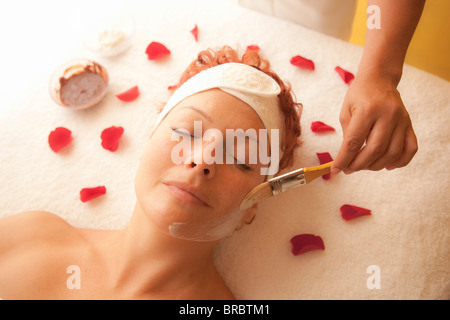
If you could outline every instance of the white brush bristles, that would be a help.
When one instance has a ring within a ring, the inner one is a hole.
[[[268,180],[265,182],[257,186],[249,192],[241,203],[240,208],[241,211],[244,211],[249,208],[253,206],[253,204],[254,204],[272,196],[273,196],[272,188],[271,187]]]

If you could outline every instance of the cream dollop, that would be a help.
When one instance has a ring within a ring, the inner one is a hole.
[[[110,50],[122,44],[126,39],[126,35],[121,31],[112,29],[113,30],[104,30],[98,34],[98,45],[100,50]]]

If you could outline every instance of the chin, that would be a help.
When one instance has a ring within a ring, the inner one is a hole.
[[[219,241],[231,235],[237,228],[240,224],[242,219],[242,213],[240,210],[236,210],[231,213],[213,218],[198,220],[195,222],[174,222],[169,227],[169,231],[172,236],[178,238],[195,241]]]

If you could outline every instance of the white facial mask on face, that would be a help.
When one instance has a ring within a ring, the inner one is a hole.
[[[278,130],[278,139],[283,137],[284,117],[280,109],[278,96],[282,90],[275,80],[263,72],[253,67],[239,63],[226,63],[202,71],[188,80],[179,88],[173,94],[159,116],[154,127],[154,131],[170,111],[184,99],[197,93],[217,88],[239,99],[249,105],[259,116],[267,130],[269,141],[271,141],[272,130]],[[244,212],[237,209],[227,215],[213,218],[207,217],[196,222],[174,222],[168,227],[170,235],[177,238],[196,241],[212,241],[219,240],[228,236],[238,227],[241,222]],[[277,146],[278,156],[277,161],[283,157],[279,142]],[[278,162],[275,168],[278,172]],[[267,177],[273,176],[276,172]]]
[[[216,218],[209,221],[203,221],[202,223],[176,222],[172,223],[169,227],[169,232],[173,237],[186,240],[197,241],[214,241],[222,239],[232,234],[234,230],[238,227],[241,222],[243,212],[238,209],[227,215],[220,218]]]

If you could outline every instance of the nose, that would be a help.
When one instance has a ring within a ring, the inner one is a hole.
[[[204,157],[203,152],[203,147],[198,148],[193,148],[192,152],[189,154],[185,160],[185,167],[190,170],[194,170],[202,175],[207,178],[212,178],[215,173],[215,163],[211,163],[210,159]]]
[[[201,164],[197,164],[194,162],[192,160],[190,164],[188,164],[188,168],[191,169],[197,170],[197,171],[202,173],[205,177],[211,178],[214,174],[214,169],[213,165],[208,165],[203,163]]]
[[[194,170],[199,173],[203,176],[207,178],[211,178],[215,175],[216,165],[216,161],[215,156],[216,150],[221,150],[221,139],[214,138],[214,139],[198,139],[191,140],[191,147],[189,148],[183,149],[183,157],[184,167],[189,170]]]

